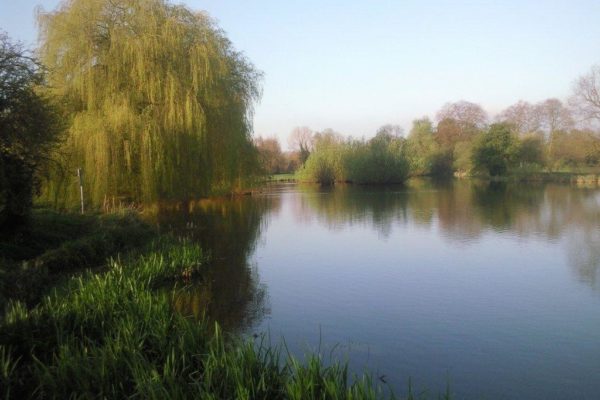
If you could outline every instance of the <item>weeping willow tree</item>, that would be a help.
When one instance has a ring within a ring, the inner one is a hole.
[[[256,155],[251,140],[252,105],[260,97],[260,74],[244,56],[235,50],[225,35],[206,14],[160,0],[64,0],[54,12],[39,12],[40,38],[40,56],[51,72],[49,78],[55,94],[63,98],[71,111],[69,134],[59,151],[64,160],[62,168],[53,171],[46,187],[46,197],[60,203],[71,203],[79,196],[73,185],[73,174],[77,167],[83,167],[88,199],[97,206],[110,197],[123,197],[137,201],[153,201],[163,199],[187,199],[235,189],[242,185],[256,164]]]

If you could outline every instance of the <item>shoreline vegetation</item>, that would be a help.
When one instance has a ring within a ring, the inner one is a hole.
[[[546,140],[542,133],[522,136],[515,132],[512,124],[507,122],[493,123],[489,127],[470,125],[466,128],[454,127],[460,134],[444,142],[444,126],[440,122],[436,130],[428,119],[414,121],[413,128],[407,138],[399,135],[399,129],[382,128],[371,140],[357,140],[345,137],[332,131],[318,133],[311,137],[311,148],[306,160],[296,173],[297,180],[323,184],[344,183],[375,184],[401,183],[412,177],[426,176],[435,178],[468,177],[482,179],[516,181],[568,182],[578,184],[597,184],[600,171],[599,159],[600,138],[590,132],[554,132],[550,139]]]
[[[285,348],[267,345],[264,338],[244,340],[238,337],[230,337],[217,326],[178,314],[173,308],[170,296],[176,294],[177,286],[201,277],[208,258],[198,245],[166,235],[159,236],[133,214],[85,216],[59,214],[46,210],[38,210],[33,214],[34,226],[41,227],[50,222],[56,228],[51,236],[45,230],[21,232],[21,238],[2,238],[2,303],[6,309],[0,325],[0,385],[2,398],[46,398],[95,397],[120,398],[135,396],[146,398],[288,399],[333,398],[364,399],[393,398],[393,394],[367,374],[352,376],[346,364],[333,361],[325,362],[319,354],[308,354],[303,362],[286,353]],[[19,292],[12,291],[12,282],[21,273],[32,275]],[[176,286],[172,294],[156,290],[167,285]],[[57,255],[71,262],[63,264],[54,261]],[[118,231],[124,236],[107,242],[104,238],[119,237]],[[31,291],[37,292],[35,296],[24,295]]]
[[[491,182],[521,182],[544,183],[559,183],[568,184],[580,187],[596,187],[600,186],[600,171],[561,171],[552,172],[548,171],[528,172],[517,172],[501,176],[477,175],[471,175],[456,173],[451,177],[445,177],[442,179],[470,179],[487,180]],[[304,180],[296,174],[274,174],[267,177],[264,182],[269,183],[319,183],[318,181]],[[434,176],[428,175],[411,176],[406,180],[424,178],[435,178]],[[253,191],[247,191],[239,194],[254,193]],[[378,185],[385,185],[390,183],[381,183]],[[345,180],[343,183],[352,183]],[[365,183],[368,185],[377,183]]]

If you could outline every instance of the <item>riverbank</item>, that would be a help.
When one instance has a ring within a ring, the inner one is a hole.
[[[176,313],[172,308],[173,291],[156,290],[162,287],[181,287],[191,280],[201,278],[208,258],[198,245],[168,236],[159,236],[133,215],[109,216],[86,216],[66,215],[37,210],[30,230],[21,232],[19,237],[3,238],[1,243],[3,304],[6,311],[0,326],[0,394],[3,398],[61,398],[78,397],[121,398],[135,396],[146,398],[231,398],[296,399],[319,398],[381,398],[389,395],[366,374],[352,378],[345,364],[326,365],[318,355],[308,355],[306,362],[300,362],[285,353],[282,348],[271,348],[260,339],[249,341],[228,337],[220,328]],[[15,277],[22,280],[18,290],[11,290]],[[26,296],[25,292],[35,292],[35,296]],[[23,278],[29,274],[38,278]]]
[[[150,240],[155,234],[149,226],[143,223],[133,213],[85,215],[59,213],[46,209],[34,209],[29,225],[9,234],[0,235],[0,302],[11,300],[24,302],[29,305],[34,305],[54,286],[67,277],[81,272],[86,269],[103,266],[108,258],[143,245]]]
[[[579,186],[584,186],[597,187],[600,183],[600,173],[592,172],[540,172],[536,173],[524,173],[522,174],[516,173],[507,178],[510,179],[523,182],[566,183]]]
[[[577,171],[573,172],[569,171],[515,171],[503,176],[497,176],[491,177],[488,175],[472,175],[457,172],[453,174],[455,178],[467,178],[484,179],[492,181],[507,182],[522,182],[545,183],[559,183],[570,184],[583,187],[596,187],[600,186],[600,171],[591,170],[589,171]],[[278,174],[267,177],[265,183],[298,183],[303,182],[294,174]],[[432,177],[417,175],[409,178],[410,179],[428,177]],[[304,181],[310,184],[311,181]]]
[[[553,183],[568,184],[585,187],[596,187],[600,186],[600,172],[593,170],[588,171],[513,171],[505,175],[499,176],[493,176],[478,174],[470,174],[458,172],[454,172],[454,177],[462,179],[467,178],[481,179],[499,182],[512,182],[535,183]]]
[[[297,182],[297,177],[295,173],[286,173],[282,174],[278,174],[270,175],[266,177],[266,181],[267,183],[278,182]]]

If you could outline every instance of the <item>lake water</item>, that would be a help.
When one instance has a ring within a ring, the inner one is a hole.
[[[600,192],[596,190],[557,185],[514,185],[460,180],[442,184],[416,180],[399,187],[337,186],[333,188],[287,184],[269,186],[259,194],[227,201],[203,200],[181,210],[161,211],[159,218],[161,229],[172,229],[202,243],[213,255],[207,279],[181,292],[175,304],[181,312],[200,315],[205,311],[228,330],[245,334],[268,333],[274,344],[284,337],[289,349],[296,355],[319,350],[324,357],[348,360],[354,372],[367,368],[387,382],[396,394],[405,394],[409,377],[414,391],[435,398],[449,386],[456,399],[600,399]]]

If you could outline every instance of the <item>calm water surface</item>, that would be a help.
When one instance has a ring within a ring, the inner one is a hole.
[[[162,211],[158,218],[162,229],[173,229],[202,243],[213,254],[208,278],[178,295],[176,307],[182,312],[200,315],[205,311],[231,331],[247,334],[267,332],[275,344],[283,335],[289,348],[297,355],[318,350],[327,358],[347,359],[357,373],[367,368],[383,378],[397,394],[405,394],[409,377],[418,392],[425,391],[434,398],[449,385],[456,399],[600,399],[600,191],[559,185],[511,185],[458,181],[442,184],[414,180],[405,187],[327,187],[290,185],[272,185],[258,195],[229,201],[200,201],[182,210]]]

